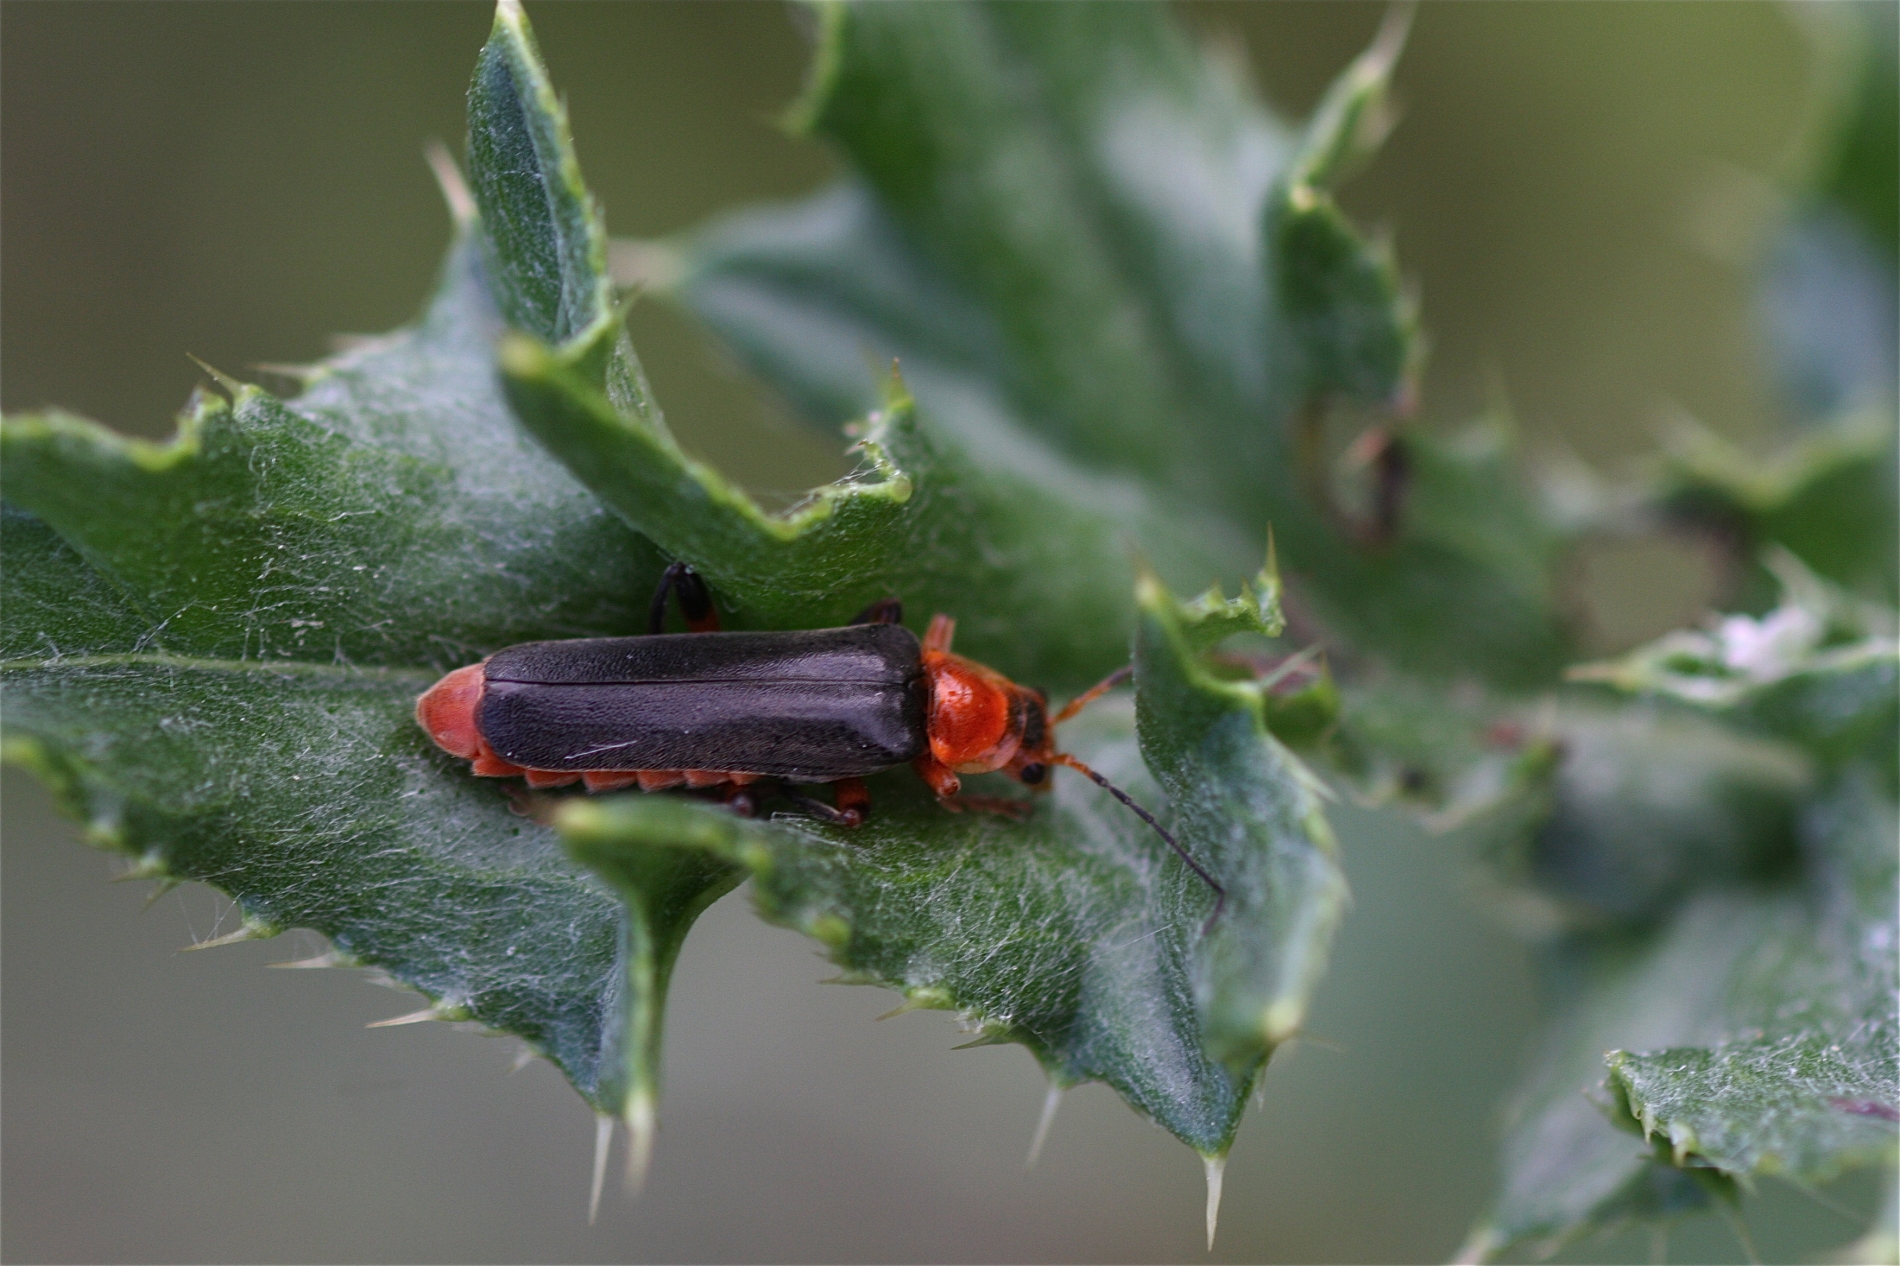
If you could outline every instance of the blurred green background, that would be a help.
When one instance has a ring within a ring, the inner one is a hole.
[[[870,1024],[896,1000],[878,991],[831,988],[809,942],[753,920],[742,891],[716,906],[689,940],[671,995],[667,1087],[655,1176],[639,1202],[609,1198],[597,1227],[584,1221],[592,1117],[548,1066],[506,1075],[517,1046],[428,1026],[366,1031],[362,1025],[412,1008],[353,973],[259,970],[314,950],[307,935],[182,957],[172,951],[232,925],[221,898],[189,887],[140,912],[146,893],[103,883],[124,863],[79,846],[32,782],[8,771],[4,799],[3,1257],[12,1261],[1162,1260],[1200,1258],[1200,1161],[1098,1086],[1068,1095],[1038,1169],[1021,1169],[1044,1089],[1032,1058],[1016,1047],[954,1052],[955,1027],[927,1014]],[[131,432],[160,436],[199,375],[186,352],[237,375],[324,355],[334,332],[378,332],[410,317],[430,282],[449,228],[420,151],[433,138],[460,149],[462,93],[491,16],[485,4],[33,4],[5,3],[0,72],[0,390],[8,411],[58,403]],[[1507,401],[1535,449],[1563,446],[1607,473],[1621,470],[1677,409],[1743,441],[1765,439],[1777,410],[1758,350],[1747,251],[1773,187],[1797,159],[1818,63],[1796,16],[1768,4],[1426,5],[1397,75],[1404,121],[1345,201],[1363,223],[1392,231],[1432,339],[1423,413],[1445,426]],[[1426,1261],[1451,1253],[1492,1187],[1495,1103],[1515,1080],[1535,1018],[1524,951],[1483,917],[1445,843],[1349,807],[1339,813],[1356,900],[1304,1045],[1278,1058],[1231,1161],[1217,1260]],[[799,15],[774,4],[547,4],[530,11],[614,234],[661,235],[739,201],[795,195],[822,182],[833,160],[773,126],[805,70]],[[790,492],[843,471],[839,440],[797,427],[683,319],[647,304],[631,318],[636,345],[681,441],[756,490]],[[1182,16],[1246,58],[1275,106],[1302,116],[1381,18],[1373,4],[1203,4]],[[1695,552],[1659,545],[1594,552],[1580,568],[1601,650],[1626,645],[1694,615],[1711,591]],[[1797,1193],[1772,1186],[1748,1210],[1763,1260],[1797,1260],[1852,1237],[1857,1227]],[[1740,1259],[1732,1233],[1711,1220],[1672,1233],[1674,1260]],[[1648,1260],[1648,1236],[1634,1231],[1581,1245],[1568,1260]],[[1872,1181],[1830,1193],[1855,1211],[1872,1206]]]

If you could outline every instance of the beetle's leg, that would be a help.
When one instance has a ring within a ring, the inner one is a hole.
[[[902,620],[902,601],[894,597],[887,597],[873,602],[850,621],[850,625],[879,624],[900,624]]]
[[[959,796],[939,800],[941,807],[954,812],[960,812],[966,809],[981,813],[988,813],[1008,818],[1013,821],[1022,821],[1032,816],[1035,806],[1034,801],[1026,798],[983,796]]]
[[[666,603],[669,592],[677,594],[681,610],[691,632],[719,631],[720,623],[716,609],[703,582],[688,564],[676,561],[668,566],[663,573],[651,603],[649,614],[649,634],[663,633]]]
[[[1132,663],[1118,669],[1100,682],[1072,700],[1052,718],[1051,724],[1059,724],[1072,718],[1093,701],[1130,678],[1133,672]]]
[[[927,651],[949,652],[953,640],[956,623],[954,618],[942,613],[937,613],[932,617],[922,644],[922,650]]]
[[[912,760],[913,768],[940,800],[948,800],[958,795],[961,785],[960,778],[953,770],[937,761],[927,752]]]
[[[849,820],[846,825],[861,825],[868,816],[871,799],[868,788],[861,778],[845,778],[834,783],[834,801],[839,812]]]
[[[738,816],[745,818],[757,817],[759,806],[759,789],[755,786],[736,783],[728,783],[720,790],[719,799]]]
[[[862,811],[856,809],[835,808],[821,801],[786,788],[784,792],[785,798],[821,821],[847,827],[861,826],[863,819]]]

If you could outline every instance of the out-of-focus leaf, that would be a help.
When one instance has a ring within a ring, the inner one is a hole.
[[[1033,1051],[1058,1086],[1100,1079],[1205,1155],[1225,1154],[1254,1079],[1271,1048],[1297,1031],[1343,901],[1344,889],[1311,775],[1267,733],[1258,689],[1214,680],[1196,665],[1197,631],[1269,627],[1256,600],[1182,607],[1152,583],[1142,591],[1136,709],[1104,701],[1062,730],[1063,744],[1152,809],[1228,893],[1221,916],[1203,933],[1215,896],[1139,818],[1087,781],[1064,774],[1023,824],[979,813],[947,814],[907,772],[872,779],[876,805],[867,825],[849,832],[794,815],[746,822],[711,808],[657,796],[569,803],[557,818],[576,857],[609,873],[679,849],[704,850],[750,871],[763,914],[820,939],[851,980],[901,989],[909,1006],[956,1010],[982,1042],[1018,1041]]]
[[[1706,1164],[1733,1174],[1784,1175],[1802,1183],[1822,1183],[1851,1168],[1894,1161],[1900,1114],[1900,964],[1896,906],[1900,828],[1894,802],[1870,770],[1854,770],[1810,806],[1802,825],[1804,853],[1813,861],[1805,890],[1763,927],[1759,943],[1737,964],[1723,1000],[1722,1041],[1631,1052],[1629,1042],[1608,1057],[1609,1083],[1621,1110],[1667,1141],[1677,1164]]]
[[[1415,326],[1389,256],[1355,233],[1333,200],[1331,185],[1383,135],[1385,83],[1403,30],[1397,23],[1342,77],[1302,136],[1275,120],[1149,6],[890,4],[825,6],[818,71],[795,120],[843,148],[854,169],[843,183],[801,204],[725,218],[681,242],[625,247],[630,272],[699,313],[750,364],[821,424],[878,406],[877,367],[897,357],[924,416],[978,461],[1011,460],[1032,475],[1061,460],[1195,512],[1258,544],[1275,527],[1304,607],[1344,639],[1422,670],[1460,669],[1523,684],[1555,669],[1565,643],[1546,578],[1526,578],[1519,556],[1501,562],[1486,525],[1463,522],[1457,502],[1424,493],[1432,521],[1366,533],[1328,501],[1322,423],[1336,405],[1386,412],[1407,405]],[[1130,520],[1164,579],[1195,585],[1156,520]],[[1486,465],[1463,472],[1490,487],[1478,513],[1516,494]]]
[[[1792,215],[1770,243],[1763,265],[1759,301],[1779,375],[1801,420],[1831,419],[1846,411],[1871,407],[1883,413],[1891,430],[1900,357],[1900,192],[1900,99],[1896,87],[1896,20],[1890,5],[1824,5],[1803,11],[1825,52],[1817,76],[1822,105],[1814,166],[1807,187],[1794,192]]]
[[[1900,303],[1891,256],[1869,241],[1849,215],[1832,205],[1813,206],[1775,237],[1762,270],[1759,304],[1774,369],[1799,421],[1824,423],[1843,414],[1870,408],[1884,414],[1891,429],[1897,367],[1900,363]]]
[[[1883,248],[1890,265],[1900,260],[1900,34],[1893,9],[1883,5],[1847,6],[1823,19],[1839,25],[1844,41],[1841,64],[1834,68],[1839,102],[1830,137],[1814,178],[1814,195],[1851,213],[1870,241]]]
[[[1900,721],[1900,643],[1896,643],[1893,611],[1854,601],[1812,575],[1793,557],[1783,554],[1769,560],[1783,587],[1782,603],[1762,618],[1727,616],[1706,629],[1676,631],[1617,660],[1573,668],[1572,679],[1603,681],[1625,691],[1661,695],[1723,713],[1744,726],[1800,744],[1827,761],[1870,757],[1889,768]]]
[[[1321,749],[1326,765],[1349,791],[1367,800],[1408,805],[1433,831],[1450,835],[1476,864],[1474,878],[1524,932],[1547,936],[1558,930],[1652,923],[1699,885],[1748,881],[1786,872],[1794,865],[1794,827],[1802,800],[1817,787],[1817,762],[1802,748],[1766,735],[1743,733],[1690,709],[1653,702],[1614,709],[1581,693],[1539,702],[1479,696],[1450,697],[1399,679],[1348,687],[1339,730]]]
[[[1548,1251],[1577,1236],[1637,1218],[1654,1219],[1695,1207],[1712,1195],[1734,1195],[1727,1178],[1780,1175],[1805,1183],[1824,1182],[1850,1167],[1893,1162],[1900,1087],[1900,1016],[1896,1016],[1895,807],[1867,771],[1858,771],[1812,804],[1801,825],[1802,848],[1812,865],[1801,883],[1753,889],[1707,889],[1690,899],[1663,929],[1643,938],[1578,938],[1555,951],[1551,982],[1563,1003],[1528,1089],[1512,1113],[1502,1192],[1465,1251],[1472,1260]]]
[[[1619,1047],[1649,1049],[1688,1044],[1721,1035],[1721,1005],[1735,964],[1752,950],[1783,906],[1744,891],[1703,890],[1655,932],[1632,936],[1576,937],[1551,948],[1543,964],[1543,986],[1555,1007],[1524,1086],[1507,1107],[1497,1200],[1475,1227],[1458,1260],[1477,1261],[1549,1254],[1575,1238],[1637,1219],[1656,1220],[1736,1197],[1733,1183],[1710,1169],[1675,1169],[1639,1136],[1606,1120],[1602,1090],[1605,1052]]]
[[[1814,787],[1814,767],[1797,748],[1732,732],[1718,723],[1668,708],[1631,707],[1615,711],[1584,706],[1563,709],[1546,737],[1554,756],[1513,793],[1531,796],[1544,810],[1532,830],[1512,843],[1500,840],[1488,860],[1505,878],[1541,894],[1570,926],[1651,920],[1700,886],[1771,876],[1793,865],[1793,829],[1801,797]]]
[[[1574,721],[1556,722],[1562,757],[1543,782],[1537,824],[1524,835],[1525,881],[1554,902],[1585,890],[1599,911],[1648,897],[1647,906],[1606,912],[1644,915],[1654,931],[1575,931],[1553,951],[1552,989],[1561,1007],[1505,1145],[1506,1173],[1498,1202],[1467,1248],[1474,1258],[1550,1248],[1579,1234],[1688,1207],[1697,1189],[1664,1168],[1698,1179],[1782,1174],[1801,1182],[1823,1182],[1850,1168],[1893,1162],[1900,1107],[1900,862],[1895,798],[1896,652],[1889,633],[1893,613],[1853,601],[1784,555],[1771,561],[1786,589],[1782,605],[1761,620],[1733,615],[1700,632],[1681,632],[1583,674],[1650,697],[1608,715],[1599,752],[1579,740]],[[1579,1092],[1586,1090],[1612,1121],[1592,1120]],[[1640,1149],[1610,1125],[1617,1122],[1655,1143]]]
[[[1896,426],[1890,405],[1856,414],[1798,437],[1776,457],[1761,460],[1702,428],[1681,427],[1668,439],[1654,493],[1665,513],[1684,523],[1713,530],[1743,559],[1753,560],[1772,545],[1782,545],[1823,576],[1858,593],[1893,604],[1900,571],[1900,498],[1896,497]]]

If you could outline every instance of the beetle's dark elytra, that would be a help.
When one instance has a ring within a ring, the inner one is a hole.
[[[928,692],[917,638],[898,624],[871,624],[800,632],[687,634],[527,643],[499,651],[487,661],[478,726],[498,756],[524,767],[549,771],[707,769],[740,770],[797,781],[828,781],[867,774],[910,761],[925,751]]]

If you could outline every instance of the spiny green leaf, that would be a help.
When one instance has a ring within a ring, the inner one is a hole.
[[[817,69],[796,120],[844,148],[855,174],[804,204],[727,218],[685,241],[630,250],[642,279],[691,306],[750,363],[822,424],[877,406],[874,363],[898,357],[923,413],[974,456],[999,449],[1064,459],[1144,488],[1160,504],[1189,503],[1258,544],[1275,527],[1304,607],[1340,635],[1418,669],[1463,668],[1515,683],[1537,679],[1561,663],[1564,640],[1547,575],[1526,583],[1520,559],[1500,578],[1486,522],[1465,527],[1447,500],[1421,532],[1399,520],[1365,532],[1331,503],[1322,422],[1342,400],[1377,411],[1405,407],[1414,357],[1414,321],[1390,257],[1354,232],[1332,199],[1331,182],[1380,135],[1384,87],[1402,30],[1396,25],[1344,77],[1303,137],[1275,120],[1149,6],[898,5],[826,6]],[[1152,522],[1136,521],[1137,540],[1163,564]],[[1523,497],[1485,470],[1490,501]],[[1239,575],[1224,552],[1226,582]]]
[[[639,627],[661,560],[514,426],[493,369],[492,341],[501,330],[477,252],[465,233],[451,252],[439,293],[418,325],[307,370],[309,390],[288,404],[252,386],[225,382],[232,400],[201,394],[170,445],[127,440],[71,417],[8,419],[3,432],[6,494],[57,528],[10,508],[5,521],[7,756],[39,771],[100,844],[137,855],[161,878],[205,880],[229,892],[259,930],[306,926],[328,935],[349,958],[430,995],[444,1010],[529,1039],[603,1110],[621,1109],[629,1074],[612,1059],[628,1019],[619,956],[620,905],[602,884],[563,861],[546,830],[511,813],[501,787],[472,782],[431,746],[413,721],[413,698],[442,670],[521,639],[625,633]]]
[[[1801,824],[1803,852],[1814,861],[1802,883],[1749,890],[1711,888],[1690,899],[1662,930],[1643,939],[1583,938],[1561,948],[1552,974],[1564,1006],[1510,1128],[1503,1192],[1466,1252],[1491,1257],[1546,1250],[1580,1234],[1695,1206],[1708,1193],[1732,1193],[1722,1178],[1780,1174],[1804,1183],[1823,1182],[1854,1166],[1893,1161],[1900,1088],[1900,1016],[1896,1016],[1895,806],[1867,770],[1852,773],[1813,805]],[[1654,1151],[1630,1135],[1655,1135]],[[1595,1091],[1607,1063],[1608,1091]]]
[[[1137,651],[1138,714],[1143,757],[1175,810],[1176,830],[1188,849],[1229,888],[1225,909],[1209,932],[1195,993],[1208,1049],[1232,1069],[1243,1069],[1298,1032],[1347,897],[1333,836],[1322,812],[1323,789],[1304,765],[1273,738],[1268,724],[1265,692],[1258,683],[1217,680],[1198,665],[1191,629],[1246,628],[1277,634],[1277,610],[1265,618],[1246,594],[1214,615],[1207,601],[1185,609],[1151,583],[1143,587]]]
[[[1519,880],[1548,899],[1650,923],[1653,933],[1584,930],[1560,945],[1552,983],[1562,1009],[1506,1145],[1507,1170],[1496,1208],[1474,1233],[1473,1255],[1549,1246],[1632,1217],[1659,1217],[1657,1164],[1702,1176],[1780,1174],[1810,1183],[1893,1158],[1900,1097],[1900,980],[1894,787],[1895,653],[1890,638],[1865,638],[1868,622],[1891,626],[1892,615],[1849,600],[1784,555],[1775,564],[1789,591],[1783,605],[1761,621],[1733,615],[1704,632],[1681,632],[1585,675],[1667,699],[1628,706],[1610,716],[1597,751],[1578,741],[1573,720],[1556,722],[1562,758],[1547,775],[1531,823],[1503,814],[1501,826],[1521,833]],[[1615,1121],[1655,1142],[1648,1153],[1612,1141],[1607,1124],[1591,1124],[1574,1092],[1595,1086],[1606,1048],[1608,1083],[1596,1100]]]
[[[614,1106],[622,1090],[618,1070],[600,1058],[616,1020],[601,1005],[617,991],[618,904],[599,881],[563,862],[543,828],[509,813],[499,789],[444,775],[448,762],[414,726],[413,701],[432,673],[280,658],[227,660],[169,652],[154,644],[151,623],[33,518],[12,510],[5,518],[5,605],[9,627],[45,630],[63,644],[10,648],[0,668],[7,714],[6,758],[38,772],[95,844],[132,854],[151,878],[213,882],[239,902],[247,928],[266,936],[297,925],[329,935],[345,962],[378,969],[435,1000],[443,1012],[522,1036],[555,1061],[591,1100]],[[88,598],[75,619],[70,595]]]
[[[66,657],[133,651],[148,626],[124,594],[78,560],[73,550],[38,518],[0,502],[0,553],[6,561],[0,575],[8,618],[0,627],[0,661],[33,660],[56,662]],[[34,618],[20,618],[30,611]]]
[[[480,53],[469,92],[469,168],[497,302],[508,325],[561,345],[593,331],[611,307],[611,288],[605,274],[605,237],[597,210],[583,183],[564,108],[548,78],[519,0],[500,0],[492,34]]]
[[[868,419],[859,447],[869,465],[863,476],[815,490],[800,507],[770,516],[712,469],[688,458],[661,432],[620,412],[539,344],[516,338],[503,347],[502,364],[520,419],[631,524],[696,567],[751,627],[794,628],[843,623],[876,598],[902,596],[917,616],[936,609],[957,613],[963,647],[1021,680],[1074,687],[1100,676],[1125,658],[1130,626],[1124,594],[1132,564],[1130,522],[1158,524],[1150,536],[1170,542],[1169,570],[1204,575],[1217,568],[1218,549],[1188,523],[1164,524],[1139,493],[1076,474],[1053,487],[1030,472],[978,464],[933,433],[897,382],[890,399]]]
[[[1203,936],[1214,895],[1138,818],[1090,783],[1064,775],[1025,823],[980,813],[946,814],[908,774],[872,779],[876,808],[866,826],[849,832],[791,814],[751,822],[676,799],[637,796],[565,805],[557,819],[576,858],[611,874],[679,848],[702,850],[749,870],[762,914],[822,941],[850,980],[898,988],[911,1006],[954,1010],[983,1040],[1020,1042],[1033,1051],[1058,1086],[1100,1079],[1205,1155],[1226,1153],[1255,1077],[1272,1048],[1297,1032],[1345,896],[1311,776],[1266,733],[1258,692],[1207,677],[1179,632],[1191,617],[1153,584],[1144,589],[1135,712],[1106,701],[1063,728],[1063,744],[1170,822],[1179,842],[1227,888],[1226,909]]]
[[[471,211],[436,303],[419,326],[306,372],[309,390],[292,403],[222,378],[171,446],[138,445],[66,418],[9,422],[7,488],[58,532],[16,515],[28,568],[8,609],[10,754],[43,773],[104,842],[136,853],[150,874],[214,881],[240,900],[248,934],[300,924],[330,934],[343,954],[431,994],[432,1013],[522,1034],[556,1060],[595,1105],[651,1129],[663,1000],[673,958],[696,913],[748,872],[768,913],[825,938],[858,975],[903,986],[915,1004],[963,1007],[989,1037],[1029,1042],[1061,1085],[1100,1077],[1210,1157],[1225,1154],[1249,1089],[1273,1046],[1297,1031],[1345,896],[1313,780],[1271,735],[1275,723],[1310,732],[1330,715],[1329,681],[1288,697],[1194,658],[1228,632],[1279,633],[1277,573],[1230,603],[1215,591],[1185,608],[1149,584],[1139,620],[1127,600],[1139,545],[1163,574],[1232,575],[1250,534],[1169,485],[1086,465],[1020,430],[945,437],[916,416],[896,379],[863,438],[876,478],[844,482],[777,519],[677,452],[642,381],[601,268],[601,226],[524,18],[504,3],[471,91]],[[792,819],[753,824],[667,796],[559,806],[481,781],[431,747],[411,717],[412,699],[441,669],[526,638],[623,632],[636,625],[660,558],[509,425],[508,406],[620,516],[702,568],[741,627],[810,627],[891,592],[959,615],[963,646],[1015,674],[1076,686],[1120,660],[1137,625],[1140,738],[1162,786],[1142,770],[1130,712],[1108,704],[1074,729],[1079,750],[1157,809],[1176,792],[1181,846],[1217,872],[1231,908],[1202,936],[1215,895],[1140,819],[1093,787],[1068,778],[1032,825],[947,814],[908,773],[878,778],[874,825],[849,836]],[[552,853],[541,820],[558,810],[605,885]],[[1088,26],[1040,25],[1024,10],[1026,38],[1099,47]],[[1203,80],[1194,58],[1177,65],[1178,87],[1195,99]],[[1156,30],[1154,15],[1129,9],[1128,31]]]
[[[1686,1044],[1719,1032],[1720,1005],[1733,965],[1752,949],[1780,904],[1762,905],[1744,892],[1712,890],[1692,898],[1660,931],[1636,937],[1582,938],[1555,945],[1544,961],[1544,985],[1557,1004],[1525,1085],[1507,1108],[1497,1201],[1474,1229],[1458,1259],[1472,1261],[1546,1255],[1577,1237],[1639,1219],[1654,1220],[1706,1206],[1711,1199],[1736,1199],[1733,1184],[1711,1170],[1675,1170],[1639,1137],[1607,1121],[1600,1099],[1605,1052],[1621,1046],[1650,1049]]]
[[[663,1018],[670,975],[687,934],[698,916],[745,877],[743,869],[710,853],[677,849],[630,852],[585,859],[611,885],[625,905],[619,959],[624,975],[626,1026],[614,1031],[615,1045],[601,1059],[625,1084],[624,1098],[616,1110],[631,1125],[630,1176],[636,1187],[643,1181],[652,1146],[659,1098]]]
[[[614,519],[514,424],[492,370],[492,341],[500,331],[472,243],[454,249],[436,299],[417,326],[310,369],[311,388],[289,404],[255,386],[223,380],[231,399],[201,392],[167,444],[128,439],[63,413],[9,419],[0,435],[0,485],[9,501],[43,519],[136,604],[163,645],[183,653],[220,659],[281,658],[340,663],[450,667],[514,641],[634,630],[660,565],[653,549]]]

